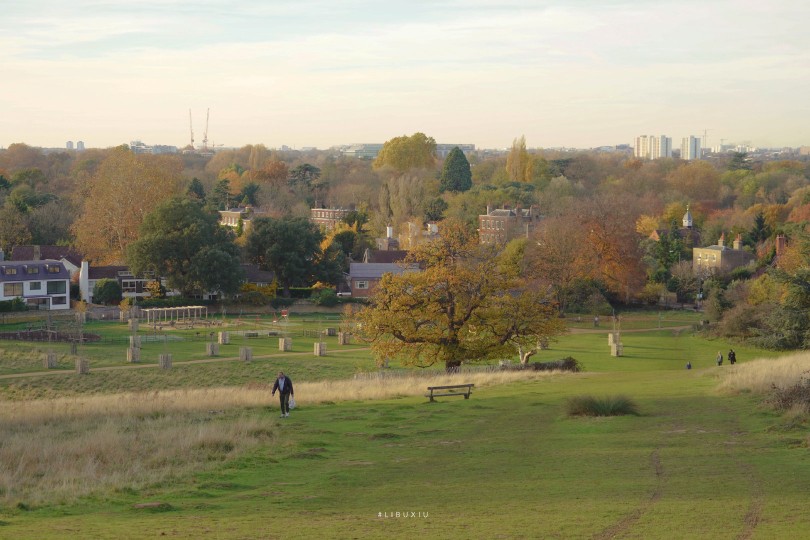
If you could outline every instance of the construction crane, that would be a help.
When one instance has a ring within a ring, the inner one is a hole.
[[[206,118],[206,124],[204,134],[202,147],[202,151],[205,152],[208,150],[207,141],[208,143],[208,129],[209,121],[210,109],[211,108],[207,109]]]
[[[189,116],[190,134],[191,140],[190,147],[193,151],[194,147],[194,136],[193,131],[192,116],[191,109],[189,109]]]

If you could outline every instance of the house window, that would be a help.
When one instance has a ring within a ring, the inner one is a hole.
[[[51,295],[52,294],[66,294],[66,281],[59,281],[51,281],[47,282],[47,294]]]
[[[29,274],[38,274],[39,272],[39,267],[37,266],[30,266],[26,267],[26,273]]]
[[[7,275],[16,275],[17,273],[17,269],[12,267],[4,267],[4,274]]]
[[[5,283],[3,291],[5,297],[19,296],[23,296],[23,283]]]
[[[136,281],[132,280],[123,280],[121,286],[122,284],[122,292],[128,293],[137,292],[137,285]]]
[[[48,273],[59,273],[60,271],[60,267],[58,266],[46,266]]]
[[[40,291],[42,288],[42,282],[34,281],[33,281],[29,283],[29,289],[32,291]]]
[[[368,289],[369,287],[369,282],[367,281],[356,281],[355,285],[357,289]]]
[[[58,297],[52,297],[51,301],[53,305],[64,305],[68,302],[66,302],[66,297],[62,296]]]

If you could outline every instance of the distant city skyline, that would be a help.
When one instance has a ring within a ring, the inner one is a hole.
[[[706,137],[705,147],[731,143],[773,148],[810,145],[810,106],[805,99],[810,89],[810,3],[798,0],[776,0],[770,3],[734,0],[631,3],[625,0],[513,1],[464,0],[391,2],[302,0],[244,1],[236,4],[223,0],[118,2],[34,0],[4,5],[0,25],[0,64],[5,72],[0,103],[0,148],[18,142],[41,147],[64,148],[69,139],[102,148],[140,140],[150,144],[184,146],[190,142],[189,108],[192,114],[195,145],[202,141],[209,108],[208,143],[238,148],[247,144],[323,148],[354,143],[375,143],[421,131],[441,142],[473,143],[478,148],[505,148],[523,134],[529,147],[584,148],[631,144],[640,133],[666,133],[678,137]]]

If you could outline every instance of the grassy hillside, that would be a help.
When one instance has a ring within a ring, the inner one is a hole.
[[[805,416],[784,417],[761,404],[762,395],[745,385],[721,383],[723,374],[742,372],[758,351],[737,348],[741,365],[714,367],[714,354],[728,345],[702,340],[684,331],[658,331],[623,334],[626,357],[609,357],[606,333],[566,335],[538,360],[573,355],[588,369],[581,374],[518,374],[510,380],[479,377],[471,399],[452,397],[430,404],[422,394],[429,378],[398,379],[387,386],[370,379],[344,380],[350,370],[368,370],[340,357],[265,358],[247,365],[236,361],[188,365],[188,372],[147,369],[125,370],[134,379],[184,378],[187,385],[213,386],[217,377],[235,381],[252,369],[254,382],[231,389],[107,396],[99,394],[109,380],[66,400],[0,401],[2,437],[0,486],[5,504],[0,519],[0,536],[19,538],[203,538],[407,538],[423,534],[443,538],[796,538],[810,536],[810,521],[804,509],[810,466]],[[16,488],[13,471],[37,461],[34,454],[23,460],[26,439],[30,454],[68,452],[82,465],[73,473],[87,482],[63,480],[43,494],[48,468],[31,471],[28,491]],[[641,415],[595,418],[566,416],[565,403],[572,396],[627,395],[637,403]],[[282,420],[264,384],[281,362],[296,380],[299,408]],[[39,377],[41,395],[66,393],[52,381],[82,379],[74,375]],[[327,376],[306,369],[315,361],[334,365]],[[113,372],[98,372],[85,377],[90,380]],[[105,450],[99,440],[124,451]],[[104,486],[93,485],[93,478],[106,478]],[[457,381],[472,381],[473,375],[458,375]],[[690,372],[683,368],[688,358],[695,367]]]

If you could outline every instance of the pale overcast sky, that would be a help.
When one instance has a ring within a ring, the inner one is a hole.
[[[810,3],[806,0],[694,0],[630,2],[613,0],[498,1],[334,0],[137,0],[0,0],[0,148],[19,141],[35,146],[64,147],[65,142],[83,140],[88,147],[108,147],[132,141],[183,146],[189,142],[189,113],[192,109],[196,143],[202,141],[206,112],[210,107],[209,144],[326,147],[359,142],[382,142],[393,137],[422,131],[442,143],[473,143],[482,148],[503,148],[524,133],[529,147],[588,147],[629,143],[638,134],[667,134],[678,147],[682,136],[708,134],[709,144],[747,142],[761,147],[810,145]]]

